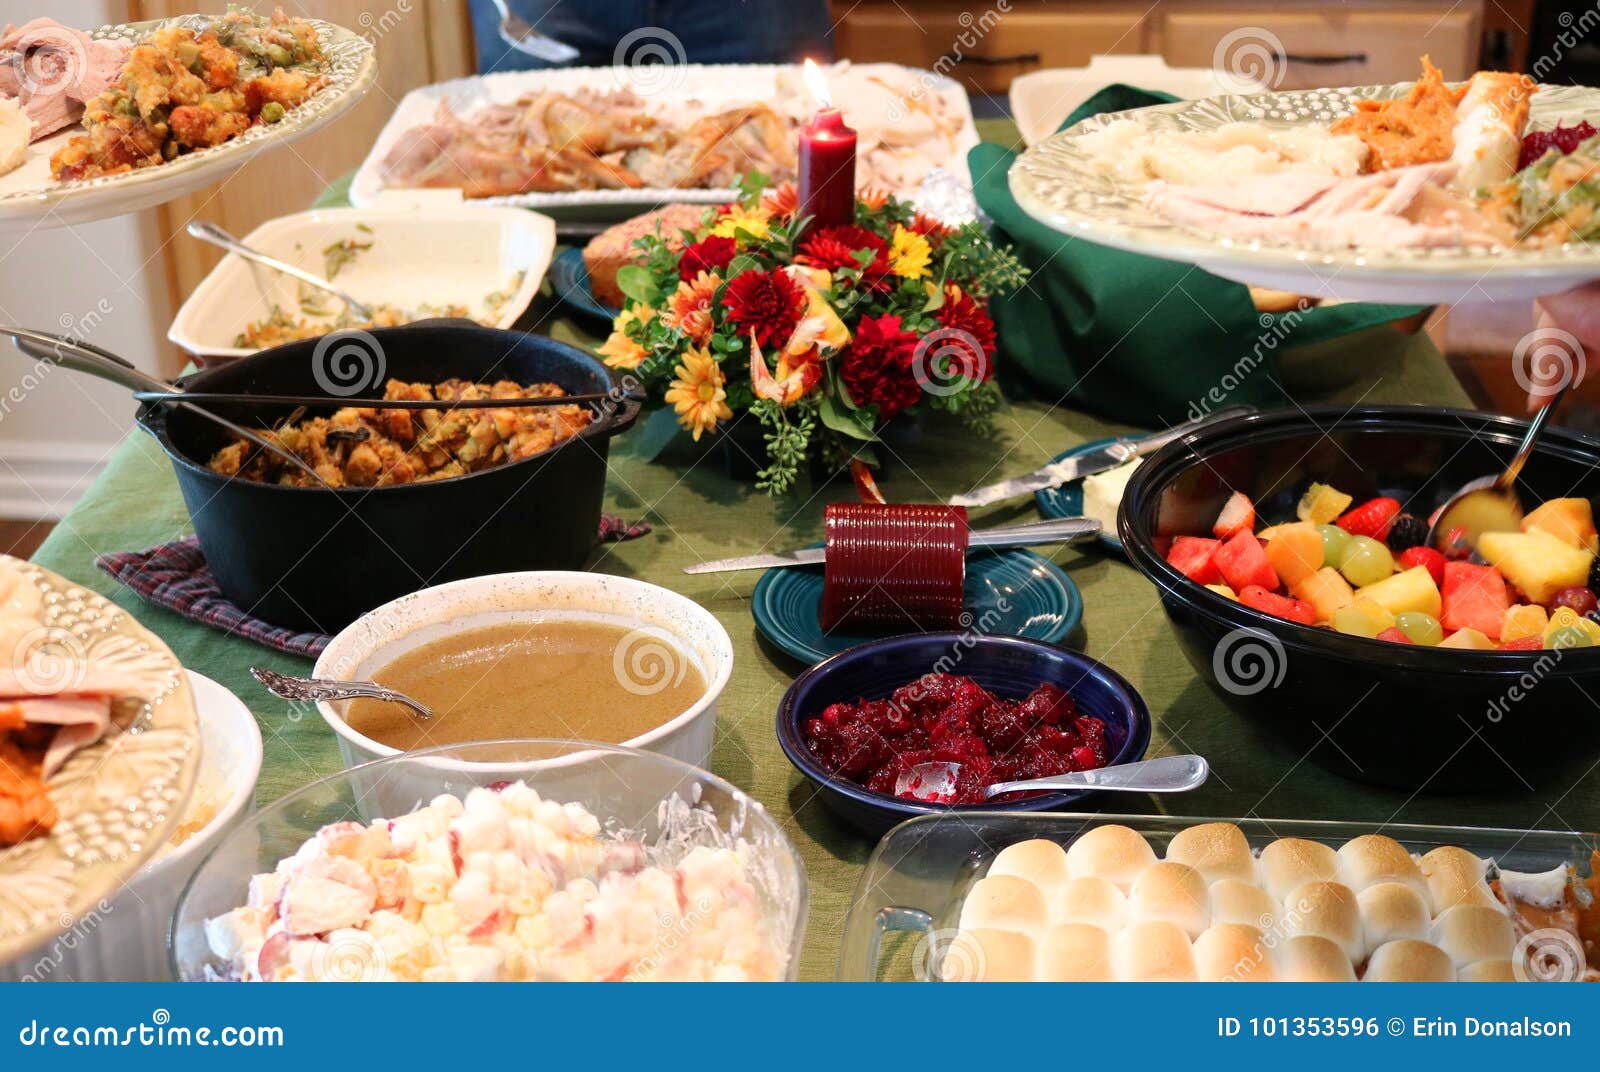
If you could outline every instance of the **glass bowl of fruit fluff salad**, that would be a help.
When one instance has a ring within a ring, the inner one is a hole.
[[[1559,430],[1543,440],[1517,481],[1526,512],[1517,531],[1483,533],[1472,547],[1461,539],[1439,550],[1426,544],[1430,517],[1461,484],[1504,467],[1527,425],[1511,418],[1413,405],[1264,413],[1203,429],[1153,456],[1133,476],[1119,510],[1119,532],[1130,559],[1156,585],[1185,655],[1227,706],[1254,718],[1322,765],[1364,781],[1428,791],[1498,791],[1581,774],[1600,746],[1600,721],[1586,715],[1600,680],[1600,574],[1594,500],[1600,489],[1600,444]]]
[[[289,795],[243,822],[205,859],[180,901],[172,929],[173,974],[183,980],[296,981],[751,981],[794,978],[805,917],[804,867],[782,831],[758,803],[717,777],[656,753],[586,742],[529,740],[478,743],[414,752],[354,767]]]

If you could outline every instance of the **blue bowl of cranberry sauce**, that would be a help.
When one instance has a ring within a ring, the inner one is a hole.
[[[1092,790],[1005,795],[985,802],[981,788],[990,784],[1133,762],[1145,757],[1151,731],[1148,708],[1133,686],[1110,667],[1078,652],[1024,638],[945,632],[893,637],[861,644],[821,662],[792,682],[777,712],[777,738],[789,760],[818,788],[822,801],[841,820],[874,837],[915,816],[964,810],[1080,810]],[[922,762],[960,763],[952,803],[932,802],[894,794],[902,772]]]

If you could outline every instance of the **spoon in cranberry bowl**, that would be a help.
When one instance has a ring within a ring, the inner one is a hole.
[[[1185,792],[1202,786],[1209,776],[1209,764],[1199,755],[1185,754],[1019,781],[998,782],[983,787],[984,798],[991,799],[1008,793],[1054,790],[1098,790],[1140,792]],[[916,764],[901,772],[895,783],[895,796],[931,803],[954,803],[961,763],[935,761]]]

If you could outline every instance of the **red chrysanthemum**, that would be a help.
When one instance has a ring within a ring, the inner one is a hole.
[[[782,271],[776,269],[768,272],[746,271],[734,277],[725,289],[722,301],[741,338],[748,337],[753,330],[762,349],[786,344],[800,320],[805,304],[805,298],[799,285]]]
[[[721,275],[735,255],[737,250],[735,238],[713,236],[704,239],[685,248],[680,255],[679,268],[680,280],[693,282],[702,272]]]
[[[996,346],[994,325],[984,306],[952,284],[947,286],[945,302],[936,314],[943,330],[969,349],[974,345],[981,352],[970,354],[970,359],[959,362],[964,375],[986,381],[992,378],[994,370],[993,354]]]
[[[918,336],[902,328],[900,316],[887,315],[878,318],[866,317],[860,321],[851,344],[840,365],[840,373],[852,400],[859,406],[876,405],[880,419],[887,420],[918,401],[922,393],[913,368]]]
[[[802,243],[799,253],[794,259],[796,263],[832,271],[843,269],[860,269],[861,265],[856,255],[857,251],[870,249],[874,254],[874,260],[868,269],[868,275],[877,276],[888,272],[887,243],[879,236],[856,225],[837,225],[819,228]]]

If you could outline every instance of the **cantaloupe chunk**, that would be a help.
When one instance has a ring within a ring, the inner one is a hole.
[[[1355,596],[1372,600],[1396,615],[1407,612],[1420,612],[1436,617],[1440,615],[1441,601],[1440,593],[1425,565],[1418,566],[1357,589]]]
[[[1453,633],[1438,645],[1439,647],[1478,650],[1492,650],[1497,647],[1496,643],[1483,633],[1475,629],[1465,628]]]
[[[1272,537],[1266,544],[1266,554],[1282,582],[1291,588],[1299,581],[1315,573],[1323,566],[1324,552],[1322,535],[1314,524],[1307,521],[1277,526]]]
[[[1548,532],[1565,542],[1593,553],[1600,551],[1600,533],[1597,533],[1590,501],[1584,498],[1568,497],[1547,500],[1523,519],[1521,525],[1524,532],[1538,529]]]
[[[1506,613],[1502,622],[1500,637],[1501,644],[1537,635],[1542,636],[1549,622],[1549,617],[1544,607],[1530,604],[1519,604],[1511,607]]]
[[[1293,596],[1310,604],[1316,609],[1318,621],[1330,621],[1336,611],[1350,604],[1355,596],[1346,579],[1334,568],[1325,566],[1303,578],[1290,589]]]
[[[1586,585],[1593,554],[1538,527],[1525,532],[1486,532],[1479,536],[1478,551],[1487,562],[1494,566],[1532,602],[1547,604],[1564,588]]]

